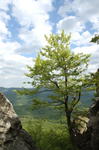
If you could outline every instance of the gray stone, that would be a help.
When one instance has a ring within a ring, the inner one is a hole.
[[[23,129],[22,128],[21,122],[20,121],[17,115],[14,110],[12,105],[8,99],[2,94],[0,92],[0,150],[36,150],[35,145],[34,147],[34,143],[31,136]]]
[[[82,150],[99,150],[99,98],[97,98],[95,102],[94,100],[94,104],[90,107],[89,114],[89,121],[87,125],[87,130],[81,134],[80,132],[76,135],[75,140],[79,149]]]

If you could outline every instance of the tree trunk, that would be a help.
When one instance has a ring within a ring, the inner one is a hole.
[[[71,118],[71,113],[68,108],[67,102],[65,100],[65,111],[67,122],[68,129],[71,143],[73,148],[73,150],[77,150],[77,147],[74,139],[73,128]]]
[[[72,124],[71,119],[71,114],[67,113],[69,114],[66,113],[67,123],[69,134],[71,143],[73,147],[73,150],[77,150],[77,147],[75,143],[74,137]]]

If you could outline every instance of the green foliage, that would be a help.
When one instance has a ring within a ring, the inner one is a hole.
[[[82,53],[75,54],[75,53],[70,50],[70,40],[71,36],[69,35],[65,35],[64,31],[62,31],[61,34],[55,34],[57,35],[52,34],[48,37],[49,36],[45,36],[47,43],[47,45],[43,48],[42,49],[35,60],[34,65],[35,66],[27,66],[29,71],[26,75],[27,76],[32,79],[31,85],[36,88],[29,92],[32,93],[38,92],[36,93],[42,92],[46,92],[46,90],[54,91],[54,95],[49,95],[52,100],[50,104],[54,103],[53,104],[53,106],[64,109],[63,108],[65,104],[66,103],[67,103],[69,111],[71,112],[73,111],[80,100],[81,96],[81,92],[82,92],[84,88],[88,88],[89,82],[88,83],[89,76],[84,74],[87,68],[90,55],[86,55]],[[33,101],[33,103],[36,107],[37,104],[42,106],[41,101],[39,103],[38,99]],[[23,94],[27,94],[27,90],[23,91]],[[40,89],[43,87],[44,88],[41,92]],[[68,96],[68,99],[65,103],[65,101]]]
[[[91,40],[90,42],[96,43],[99,44],[99,35],[97,33]]]
[[[29,119],[24,118],[23,120],[22,118],[23,126],[32,136],[35,143],[40,150],[64,150],[62,149],[69,150],[73,150],[70,142],[68,130],[66,129],[65,124],[58,122],[53,122],[45,120],[39,120],[28,118]]]
[[[28,77],[32,79],[31,85],[36,89],[33,89],[33,93],[38,92],[36,93],[42,92],[46,92],[46,90],[49,90],[53,92],[51,96],[49,97],[53,100],[51,102],[47,103],[44,102],[45,107],[49,104],[55,108],[61,109],[63,110],[67,120],[67,124],[70,137],[72,145],[74,146],[74,150],[78,149],[77,148],[74,142],[74,139],[72,121],[73,115],[76,109],[77,104],[80,102],[81,98],[82,91],[88,88],[90,84],[88,78],[89,80],[89,75],[86,75],[85,72],[87,68],[90,55],[86,55],[82,53],[77,54],[70,50],[70,40],[71,36],[69,35],[65,35],[64,31],[63,31],[59,34],[52,34],[48,37],[49,36],[45,36],[47,43],[47,44],[39,53],[36,59],[35,58],[34,66],[27,66],[29,71],[26,75]],[[42,106],[42,101],[38,100],[39,99],[34,99],[33,103],[35,108],[38,108],[35,106]],[[24,94],[28,92],[23,91],[23,95]],[[43,90],[41,89],[44,88]]]

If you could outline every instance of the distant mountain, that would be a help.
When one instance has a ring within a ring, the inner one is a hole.
[[[33,110],[32,107],[32,101],[34,97],[37,98],[39,98],[45,101],[45,100],[49,101],[50,99],[48,98],[49,92],[37,94],[35,96],[19,95],[15,93],[15,90],[22,90],[22,88],[6,88],[0,87],[0,92],[1,92],[10,100],[13,105],[16,112],[19,116],[24,116],[29,115],[29,116],[33,115],[34,117],[38,117],[42,118],[41,117],[53,119],[56,117],[56,118],[60,115],[54,110],[51,109],[53,108],[41,108],[38,110]]]
[[[58,111],[54,110],[51,109],[53,108],[46,108],[42,109],[44,108],[41,109],[41,108],[38,110],[32,110],[32,104],[33,96],[19,95],[14,92],[16,90],[20,90],[23,88],[6,88],[0,87],[0,92],[4,93],[5,96],[10,100],[14,107],[14,108],[18,115],[22,116],[27,115],[33,115],[35,117],[40,117],[51,118],[51,119],[56,117],[56,118],[60,115],[61,115]],[[82,100],[82,105],[84,106],[88,106],[92,103],[91,99],[92,101],[94,93],[92,92],[86,92],[82,95],[81,102]],[[51,100],[47,97],[50,95],[50,92],[47,92],[45,93],[36,94],[35,97],[38,98],[39,98],[45,101],[47,101],[45,100],[49,101]]]

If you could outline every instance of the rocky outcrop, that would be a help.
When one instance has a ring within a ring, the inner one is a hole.
[[[34,143],[31,136],[23,129],[22,128],[21,122],[20,121],[17,115],[14,110],[12,105],[9,101],[4,95],[0,93],[0,150],[36,150],[35,145],[34,147]]]
[[[87,130],[81,134],[76,132],[75,140],[77,145],[80,150],[99,150],[99,68],[96,73],[94,75],[93,82],[95,83],[96,87],[96,97],[95,97],[93,105],[90,107],[89,114],[89,120],[87,126]]]
[[[93,105],[91,107],[89,113],[89,121],[86,125],[87,129],[86,131],[84,127],[82,127],[83,131],[83,133],[80,132],[80,130],[76,130],[75,143],[76,141],[77,147],[81,150],[99,150],[99,114],[98,116],[99,112],[99,100],[97,101],[95,101]]]
[[[90,141],[91,149],[94,150],[99,150],[99,97],[97,97],[94,103],[91,107],[90,110],[90,114],[89,118],[90,118],[88,125],[88,129],[90,132],[89,136],[90,134]]]

